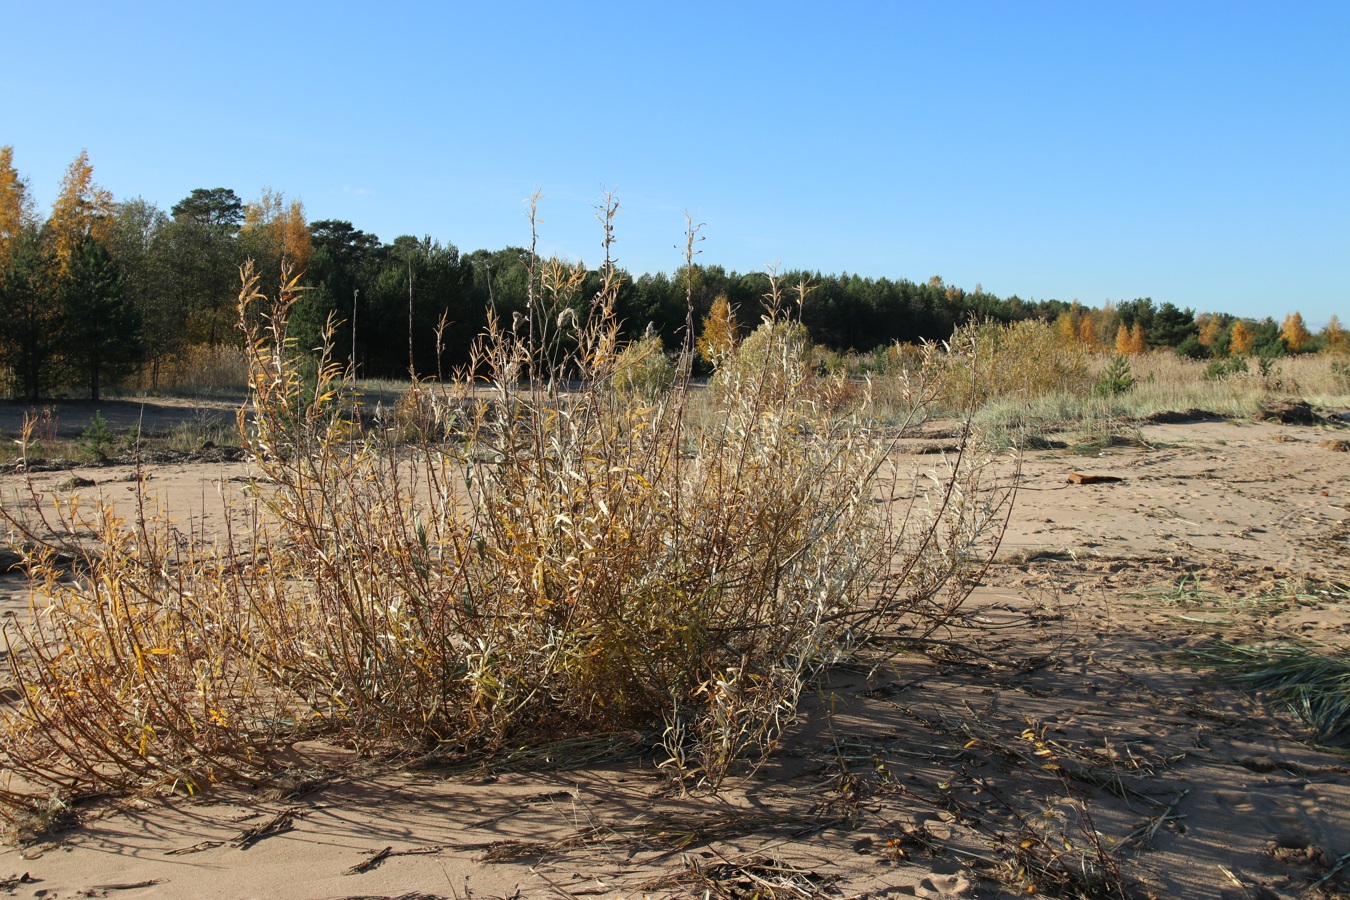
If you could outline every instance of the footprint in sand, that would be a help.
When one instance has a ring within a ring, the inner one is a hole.
[[[972,885],[969,879],[959,872],[945,873],[934,871],[921,877],[916,885],[898,888],[898,893],[930,900],[946,900],[946,898],[959,898],[971,896]]]
[[[1311,802],[1312,809],[1301,809],[1298,803],[1281,802],[1273,798],[1264,798],[1257,796],[1255,800],[1259,820],[1263,823],[1277,848],[1301,850],[1311,848],[1315,844],[1317,837],[1314,833],[1309,814],[1318,811],[1316,804]]]
[[[1255,811],[1255,807],[1249,794],[1245,792],[1221,790],[1215,793],[1215,800],[1220,807],[1228,811],[1236,813],[1251,813]]]

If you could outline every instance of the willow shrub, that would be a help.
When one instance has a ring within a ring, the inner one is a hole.
[[[1079,344],[1063,344],[1051,323],[1035,320],[1024,320],[1009,324],[987,323],[966,325],[957,329],[946,346],[950,351],[944,358],[943,405],[947,410],[962,411],[973,401],[979,406],[993,400],[1028,400],[1056,394],[1084,394],[1091,391],[1096,381],[1090,356]]]
[[[794,715],[800,690],[818,668],[878,631],[926,634],[961,602],[997,538],[1006,493],[980,493],[982,466],[963,453],[942,478],[921,482],[899,474],[869,416],[865,386],[804,371],[791,327],[777,327],[777,288],[753,364],[727,365],[720,390],[702,392],[696,425],[684,414],[693,389],[685,372],[670,391],[635,393],[615,386],[623,353],[613,306],[619,283],[612,267],[582,316],[584,271],[555,260],[530,264],[530,312],[508,324],[491,320],[466,374],[448,383],[415,383],[400,406],[417,416],[364,418],[349,374],[326,357],[306,371],[286,331],[295,282],[268,301],[247,269],[240,304],[252,398],[238,420],[254,469],[252,508],[233,511],[231,533],[211,546],[185,540],[147,497],[130,523],[103,505],[62,505],[54,528],[8,513],[21,535],[33,576],[34,615],[8,624],[11,672],[24,700],[3,709],[3,765],[18,776],[0,799],[12,812],[89,791],[165,785],[195,789],[222,778],[266,780],[280,751],[299,737],[328,737],[370,752],[407,747],[490,753],[505,743],[634,728],[659,740],[671,765],[715,785],[736,759],[768,753]],[[78,559],[71,578],[57,559]]]

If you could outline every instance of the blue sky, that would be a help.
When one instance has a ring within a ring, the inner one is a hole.
[[[775,3],[46,3],[0,0],[7,34],[0,136],[45,214],[68,162],[87,147],[98,182],[122,199],[140,195],[166,209],[195,188],[225,186],[251,200],[266,185],[304,200],[310,219],[344,218],[388,241],[401,234],[429,235],[467,250],[528,242],[523,198],[543,189],[541,248],[595,264],[600,233],[591,208],[604,186],[620,196],[618,261],[633,273],[677,268],[685,211],[704,224],[701,261],[752,272],[768,264],[920,280],[936,275],[964,288],[1092,303],[1144,296],[1205,310],[1277,317],[1298,308],[1312,325],[1350,310],[1350,3],[1133,2]]]

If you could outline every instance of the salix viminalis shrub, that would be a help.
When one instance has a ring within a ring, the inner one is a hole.
[[[616,305],[622,275],[610,255],[616,202],[601,205],[605,255],[597,290],[588,296],[586,267],[528,254],[528,308],[490,319],[467,368],[444,381],[414,381],[392,416],[372,416],[326,340],[315,358],[290,340],[287,318],[300,286],[292,276],[268,299],[247,267],[238,310],[250,367],[250,400],[238,423],[251,454],[251,508],[216,545],[184,552],[167,518],[146,513],[126,523],[103,508],[81,528],[29,529],[40,617],[11,626],[13,676],[28,700],[5,713],[5,754],[35,792],[163,783],[197,786],[219,777],[266,778],[272,752],[301,736],[327,736],[369,751],[392,747],[489,753],[509,742],[627,729],[660,737],[667,757],[689,774],[718,783],[736,760],[768,753],[794,716],[800,692],[817,670],[881,633],[925,634],[956,607],[987,552],[1000,501],[980,488],[982,470],[963,449],[945,475],[927,486],[894,463],[893,440],[905,423],[877,426],[869,416],[869,386],[840,376],[819,377],[803,362],[800,324],[790,320],[778,282],[770,277],[762,336],[722,363],[716,390],[692,384],[684,346],[676,376],[631,389]],[[68,533],[89,570],[66,583],[44,576],[43,534]],[[921,411],[934,391],[915,383],[912,407]]]

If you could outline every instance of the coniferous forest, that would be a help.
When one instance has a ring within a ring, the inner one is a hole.
[[[69,166],[49,214],[40,216],[14,163],[13,147],[0,147],[0,376],[9,395],[27,400],[53,396],[91,396],[134,379],[140,388],[159,388],[160,374],[194,348],[235,345],[239,268],[247,259],[273,279],[287,266],[306,288],[291,318],[298,348],[317,347],[326,321],[335,321],[334,354],[367,378],[448,373],[465,364],[491,309],[506,320],[528,308],[527,248],[478,249],[464,253],[451,242],[402,234],[388,242],[341,219],[307,220],[303,203],[266,188],[248,202],[226,187],[198,188],[166,210],[141,198],[118,200],[94,181],[93,166],[84,152]],[[1281,323],[1196,311],[1145,297],[1094,308],[1054,299],[1034,301],[946,284],[938,275],[924,281],[812,271],[779,272],[783,283],[810,285],[805,300],[796,311],[814,344],[835,352],[865,354],[893,344],[944,340],[967,321],[1053,320],[1062,340],[1124,355],[1168,347],[1193,358],[1280,355],[1346,347],[1346,335],[1335,318],[1317,335],[1294,312]],[[715,308],[731,311],[742,330],[753,328],[768,281],[764,271],[741,273],[715,265],[695,265],[673,273],[623,273],[616,307],[627,338],[654,331],[669,350],[682,346],[691,298],[696,329]],[[582,298],[600,289],[601,274],[594,269]]]

